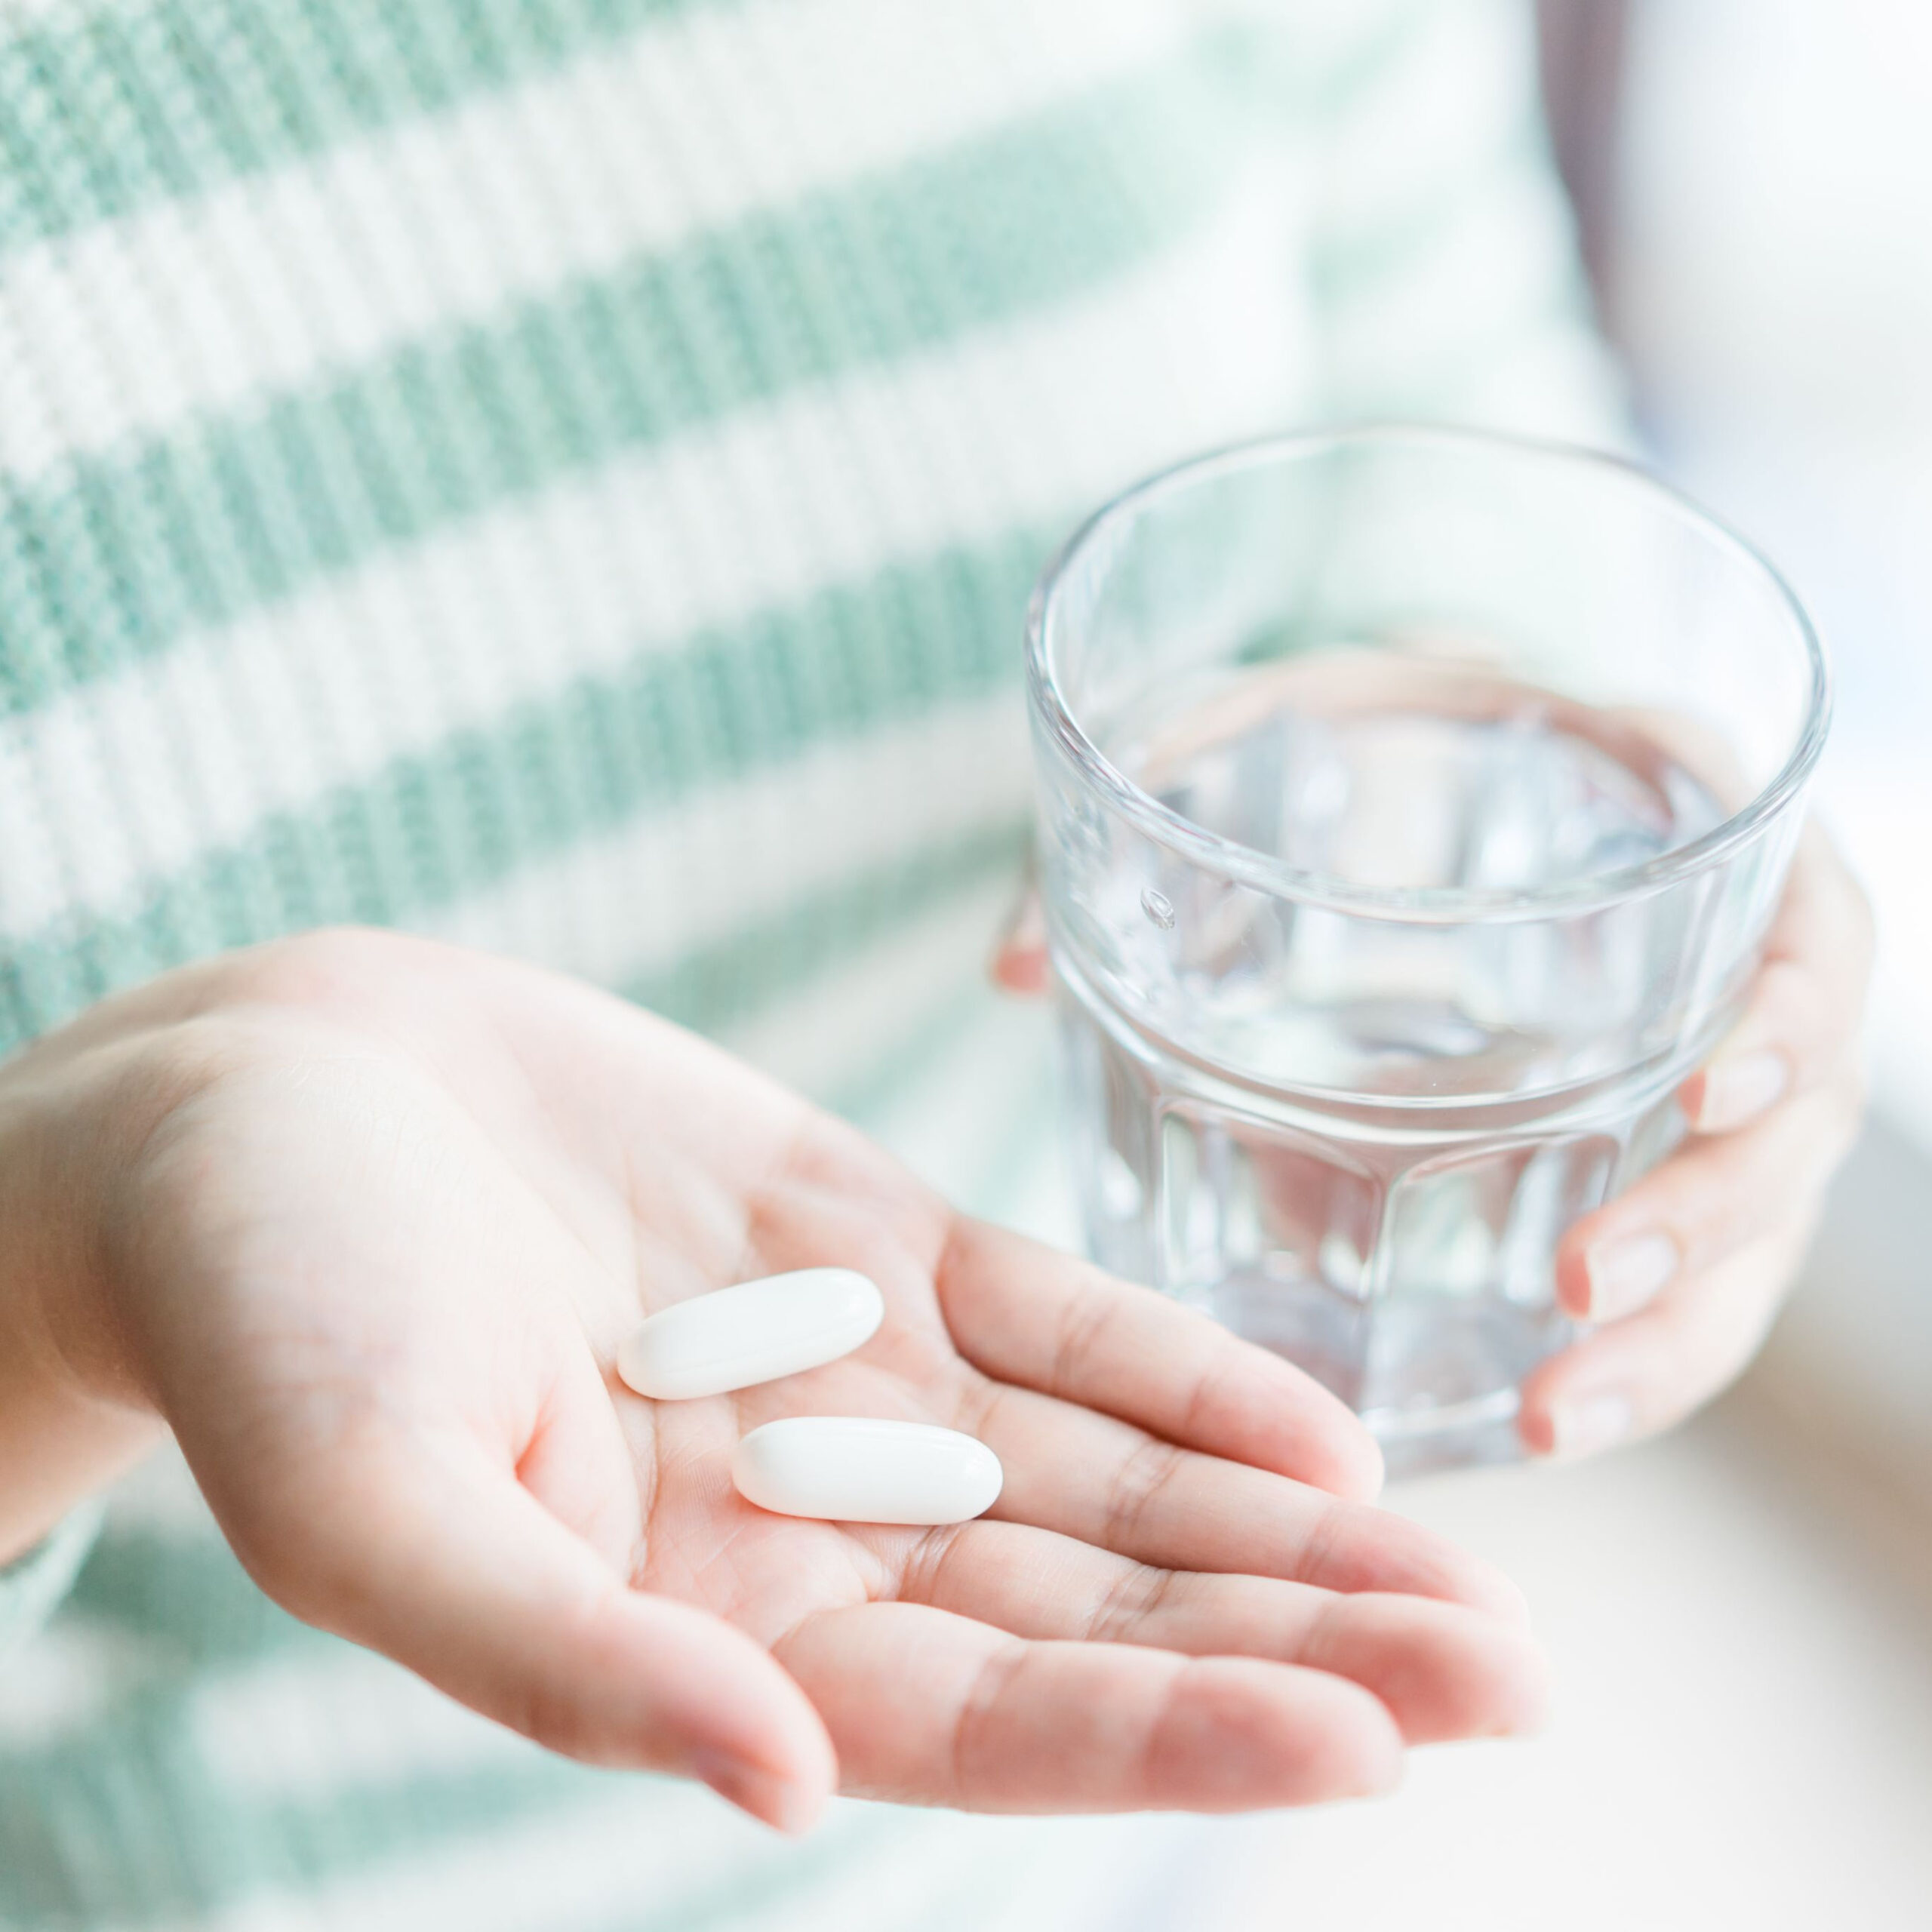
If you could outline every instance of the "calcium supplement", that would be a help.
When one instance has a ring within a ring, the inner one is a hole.
[[[691,1399],[743,1389],[829,1362],[859,1349],[875,1332],[884,1317],[884,1297],[870,1279],[848,1269],[821,1268],[779,1275],[716,1290],[674,1304],[647,1318],[620,1346],[617,1371],[624,1383],[641,1395],[660,1400]]]
[[[994,1453],[970,1435],[928,1424],[864,1418],[801,1417],[774,1421],[753,1430],[739,1442],[733,1458],[732,1478],[740,1494],[756,1506],[777,1513],[841,1521],[928,1526],[958,1522],[980,1515],[992,1506],[1001,1491],[1004,1472]]]

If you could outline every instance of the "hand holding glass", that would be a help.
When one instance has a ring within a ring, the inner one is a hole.
[[[1363,1412],[1398,1469],[1514,1454],[1518,1384],[1574,1331],[1553,1299],[1553,1254],[1564,1228],[1666,1154],[1684,1131],[1675,1091],[1735,1018],[1788,866],[1829,709],[1823,653],[1795,600],[1753,551],[1662,487],[1614,460],[1460,432],[1392,427],[1273,440],[1198,460],[1137,488],[1096,515],[1048,569],[1029,620],[1029,677],[1041,798],[1042,897],[1066,1022],[1075,1176],[1096,1258],[1197,1305],[1305,1366]]]

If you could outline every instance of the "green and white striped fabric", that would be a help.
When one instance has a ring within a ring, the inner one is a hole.
[[[0,8],[0,1051],[31,1038],[109,991],[208,951],[337,919],[391,923],[528,956],[626,991],[869,1118],[974,1205],[1017,1212],[1041,1115],[1038,1029],[974,990],[1026,835],[1017,639],[1029,583],[1057,535],[1132,475],[1201,445],[1318,417],[1421,414],[1601,438],[1617,420],[1534,114],[1525,20],[1500,0],[21,0]],[[78,1521],[0,1583],[0,1927],[860,1927],[1075,1925],[1118,1831],[845,1807],[805,1847],[777,1846],[700,1792],[552,1761],[268,1606],[225,1553],[177,1464],[163,1463],[115,1499],[99,1541]]]

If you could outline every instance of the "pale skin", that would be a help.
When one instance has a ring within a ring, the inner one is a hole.
[[[1528,1729],[1542,1707],[1543,1669],[1511,1585],[1439,1538],[1371,1506],[1380,1462],[1361,1426],[1306,1377],[1150,1293],[956,1214],[863,1138],[696,1038],[577,984],[505,962],[375,934],[320,934],[189,968],[100,1007],[0,1069],[0,1559],[18,1552],[172,1429],[236,1552],[266,1591],[297,1615],[386,1653],[471,1706],[576,1757],[696,1776],[767,1822],[802,1830],[832,1790],[993,1810],[1232,1809],[1315,1801],[1386,1789],[1408,1743]],[[1860,1110],[1857,1018],[1869,962],[1870,916],[1844,866],[1816,833],[1802,851],[1743,1023],[1682,1093],[1692,1137],[1656,1174],[1571,1231],[1558,1261],[1561,1300],[1603,1324],[1531,1379],[1521,1428],[1533,1450],[1572,1453],[1664,1426],[1717,1392],[1747,1359],[1785,1291]],[[730,1488],[730,1446],[764,1420],[812,1411],[908,1417],[971,1429],[1002,1457],[1007,1485],[989,1519],[931,1533],[802,1522],[761,1513]],[[654,1405],[616,1380],[617,1341],[651,1309],[727,1281],[827,1263],[868,1272],[888,1304],[881,1333],[851,1359],[732,1398]],[[1001,949],[996,977],[1037,989],[1044,961],[1023,931]],[[1641,1271],[1612,1251],[1646,1241]]]
[[[1678,1152],[1629,1190],[1570,1228],[1558,1251],[1557,1297],[1567,1312],[1596,1324],[1584,1338],[1539,1367],[1524,1384],[1518,1426],[1526,1447],[1537,1454],[1586,1454],[1666,1429],[1721,1391],[1755,1353],[1803,1260],[1829,1182],[1856,1135],[1865,1096],[1859,1032],[1872,952],[1873,921],[1865,896],[1824,833],[1807,827],[1740,1022],[1678,1094],[1690,1130]],[[1027,904],[997,951],[992,969],[997,983],[1023,996],[1044,992],[1049,973],[1037,907]]]
[[[955,1213],[865,1139],[700,1039],[580,985],[509,963],[379,934],[322,934],[189,968],[102,1005],[0,1068],[0,1557],[17,1553],[171,1430],[236,1553],[265,1590],[297,1616],[386,1653],[473,1708],[581,1759],[692,1775],[781,1829],[804,1829],[832,1790],[992,1810],[1226,1809],[1308,1802],[1385,1789],[1411,1743],[1522,1730],[1537,1721],[1544,1671],[1511,1585],[1429,1532],[1371,1506],[1380,1461],[1358,1423],[1305,1376],[1156,1295]],[[907,1417],[971,1430],[1001,1457],[1007,1486],[988,1519],[932,1531],[829,1524],[765,1515],[731,1490],[730,1447],[760,1421],[811,1411]],[[658,1405],[623,1389],[612,1367],[618,1341],[644,1312],[710,1287],[812,1263],[850,1265],[878,1281],[888,1310],[878,1335],[848,1360],[738,1395]]]

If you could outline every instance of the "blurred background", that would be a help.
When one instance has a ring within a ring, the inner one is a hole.
[[[1651,460],[1775,559],[1818,620],[1837,659],[1839,708],[1817,800],[1877,903],[1881,943],[1869,1028],[1876,1103],[1798,1293],[1746,1378],[1694,1423],[1661,1441],[1577,1466],[1482,1470],[1404,1485],[1389,1500],[1496,1561],[1524,1585],[1558,1671],[1559,1705],[1543,1738],[1420,1753],[1403,1791],[1378,1803],[1251,1819],[1069,1821],[1068,1896],[1035,1899],[1032,1922],[1126,1932],[1932,1932],[1932,5],[1927,0],[1536,0],[1552,139],[1575,205],[1603,323],[1623,357]],[[915,1164],[943,1174],[955,1121],[1011,1112],[1013,1071],[1044,1064],[1047,1014],[1015,1004],[1002,1019],[1017,1043],[1003,1062],[975,1031],[937,1081],[946,1118],[908,1118],[888,1139]],[[1042,1172],[1033,1229],[1077,1245],[1066,1190]],[[232,1931],[312,1923],[271,1895],[221,1921]],[[772,1034],[734,1035],[734,1044],[798,1078]],[[534,892],[503,916],[544,931],[555,902]],[[870,1905],[891,1912],[890,1869]],[[300,1764],[300,1712],[285,1724]]]
[[[1876,901],[1881,944],[1870,1024],[1875,1106],[1866,1137],[1841,1180],[1804,1284],[1746,1380],[1695,1423],[1664,1441],[1574,1469],[1481,1472],[1411,1484],[1391,1500],[1492,1555],[1527,1589],[1562,1686],[1556,1721],[1536,1744],[1424,1753],[1404,1792],[1383,1806],[1194,1827],[1215,1850],[1129,1916],[1143,1927],[1565,1927],[1570,1932],[1841,1927],[1914,1932],[1932,1924],[1932,10],[1921,0],[1544,0],[1539,13],[1553,137],[1577,208],[1604,322],[1624,356],[1653,459],[1666,473],[1758,543],[1788,574],[1829,638],[1841,681],[1818,801]]]
[[[1758,543],[1792,581],[1831,645],[1838,678],[1836,722],[1817,788],[1819,808],[1851,856],[1878,907],[1881,942],[1869,1024],[1875,1104],[1871,1131],[1841,1183],[1807,1281],[1735,1407],[1773,1414],[1821,1466],[1839,1463],[1921,1588],[1932,1537],[1932,764],[1924,749],[1932,720],[1932,8],[1903,0],[1544,0],[1546,79],[1559,153],[1578,206],[1604,323],[1623,355],[1654,458],[1666,473]],[[1912,1923],[1932,1924],[1931,1887]]]

